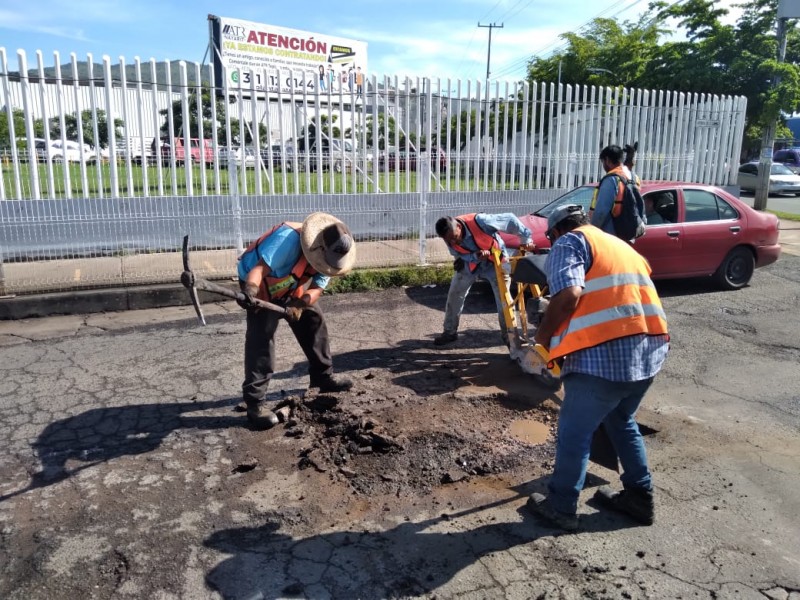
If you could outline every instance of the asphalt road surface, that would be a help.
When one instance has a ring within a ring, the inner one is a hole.
[[[437,349],[430,343],[442,324],[445,287],[325,297],[337,369],[355,378],[354,392],[336,399],[308,396],[294,423],[265,432],[250,431],[235,408],[241,377],[242,315],[233,303],[207,307],[208,327],[197,326],[190,307],[0,323],[0,597],[11,599],[62,598],[740,598],[800,599],[800,258],[788,255],[756,273],[749,288],[720,293],[701,281],[659,284],[671,327],[672,351],[638,418],[653,431],[646,439],[657,490],[657,522],[645,528],[581,502],[581,531],[563,536],[526,513],[526,494],[543,489],[552,461],[552,438],[559,396],[537,386],[511,366],[500,344],[488,291],[471,294],[457,344]],[[280,326],[273,398],[302,393],[307,383],[302,354],[285,326]],[[617,484],[616,473],[593,465],[583,501],[603,482]],[[547,439],[519,438],[520,428],[540,424]]]

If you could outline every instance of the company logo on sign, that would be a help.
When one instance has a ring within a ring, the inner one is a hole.
[[[234,41],[244,41],[246,38],[247,29],[245,27],[228,24],[225,24],[222,30],[222,34],[224,39]]]

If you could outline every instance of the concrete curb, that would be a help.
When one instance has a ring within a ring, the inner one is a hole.
[[[191,302],[186,288],[176,284],[163,284],[122,288],[111,288],[30,295],[0,299],[0,320],[12,320],[59,315],[68,315],[123,311],[189,305]],[[200,291],[199,296],[201,305],[231,301],[219,295]],[[217,282],[234,290],[239,289],[235,283],[226,282]]]

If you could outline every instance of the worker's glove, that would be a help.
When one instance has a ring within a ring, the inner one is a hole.
[[[461,258],[459,257],[454,260],[453,265],[454,271],[459,272],[463,269],[465,265],[465,261]]]
[[[286,308],[285,317],[289,322],[295,322],[299,321],[302,316],[303,310],[302,308],[290,306]]]
[[[296,322],[301,318],[303,310],[309,306],[305,296],[300,298],[294,297],[290,298],[286,303],[286,317],[289,322]]]
[[[258,293],[258,289],[255,285],[249,284],[244,287],[241,296],[236,298],[237,304],[242,308],[247,310],[256,309],[257,307],[255,300]]]

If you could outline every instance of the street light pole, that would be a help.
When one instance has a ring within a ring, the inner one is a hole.
[[[491,50],[492,28],[503,28],[505,24],[496,25],[498,24],[493,23],[485,25],[478,23],[478,28],[489,28],[489,36],[487,54],[487,62],[486,79],[488,82],[490,75],[490,58]]]

